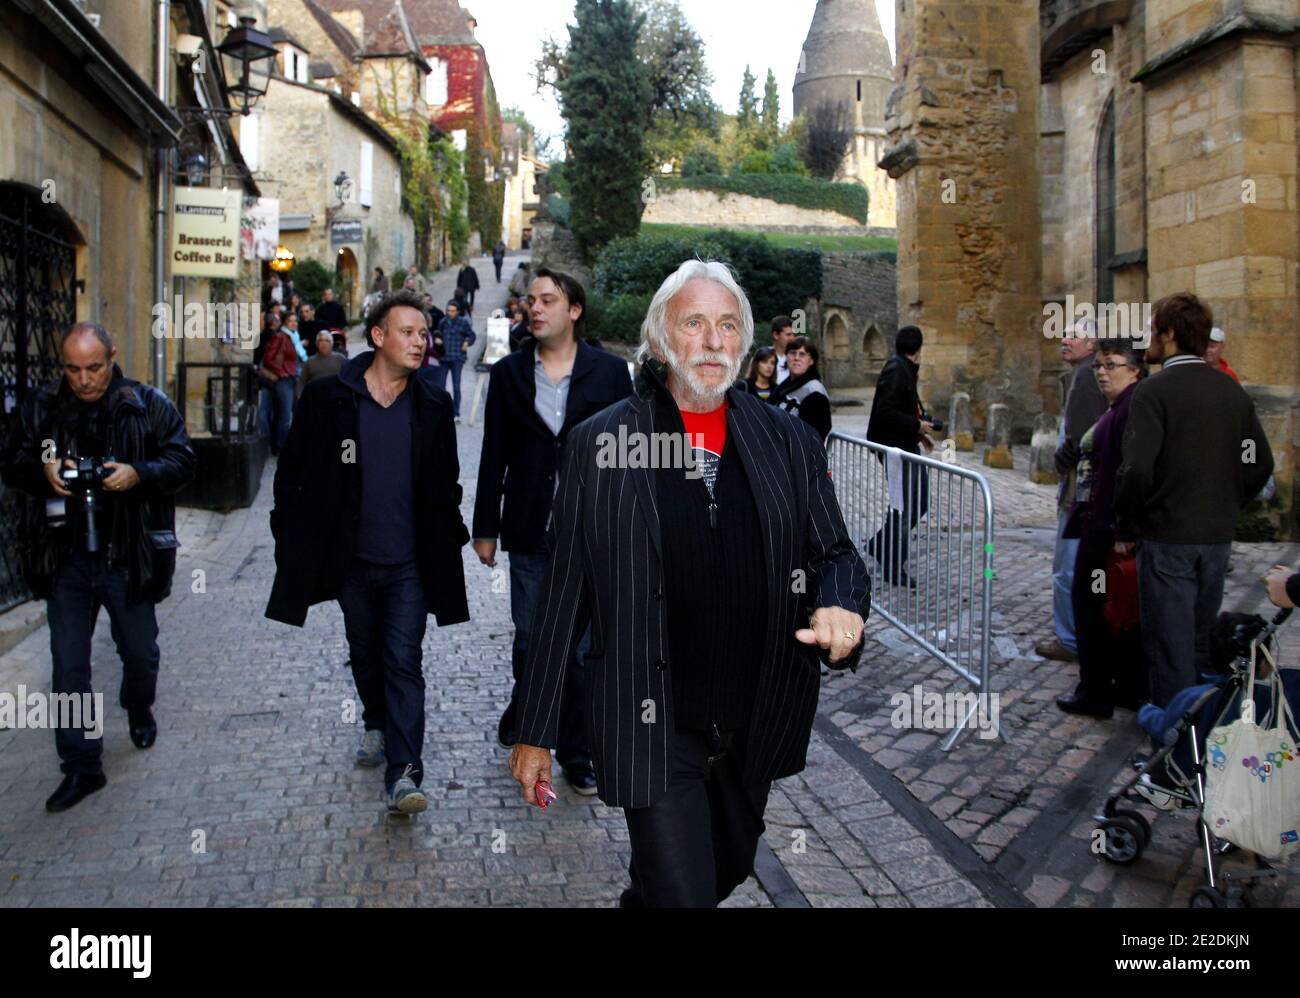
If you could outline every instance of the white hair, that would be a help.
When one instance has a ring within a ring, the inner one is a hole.
[[[742,341],[739,357],[747,356],[753,342],[754,326],[751,305],[730,267],[723,262],[694,259],[685,262],[663,282],[651,301],[641,328],[641,341],[635,356],[636,363],[641,364],[649,357],[667,358],[669,353],[667,337],[667,315],[669,303],[690,280],[701,279],[714,281],[731,293],[738,303],[742,328]]]

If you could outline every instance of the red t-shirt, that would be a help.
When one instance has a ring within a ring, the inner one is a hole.
[[[702,471],[702,477],[711,496],[713,494],[719,463],[725,445],[727,403],[725,399],[723,403],[713,411],[705,413],[680,412],[684,426],[693,447],[695,460]]]

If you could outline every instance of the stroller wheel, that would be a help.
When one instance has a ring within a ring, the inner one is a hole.
[[[1113,813],[1113,817],[1121,817],[1132,821],[1138,828],[1141,834],[1141,846],[1143,850],[1150,843],[1152,834],[1150,825],[1146,818],[1138,812],[1120,808]]]
[[[1189,900],[1189,907],[1196,908],[1221,908],[1228,907],[1228,900],[1220,891],[1213,887],[1203,886],[1193,892]]]
[[[1139,858],[1145,846],[1142,828],[1130,816],[1118,814],[1101,822],[1098,828],[1103,834],[1104,855],[1107,860],[1117,865],[1131,865]]]

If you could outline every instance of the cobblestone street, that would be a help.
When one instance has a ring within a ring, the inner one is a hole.
[[[424,646],[428,713],[424,760],[431,808],[408,824],[385,818],[380,773],[351,763],[359,727],[343,719],[354,694],[339,608],[333,602],[313,608],[302,631],[263,618],[274,569],[268,519],[274,463],[252,508],[226,514],[179,510],[180,555],[173,594],[159,609],[163,661],[157,706],[159,741],[148,753],[132,748],[115,698],[121,670],[104,619],[95,638],[96,685],[109,705],[104,739],[108,787],[65,814],[48,815],[41,804],[60,778],[49,731],[7,730],[0,739],[0,906],[193,905],[316,906],[611,906],[625,884],[628,850],[622,813],[556,784],[561,800],[544,814],[522,803],[494,734],[509,691],[511,626],[506,568],[486,569],[464,548],[472,622],[448,628],[429,627]],[[1122,870],[1089,853],[1092,818],[1141,739],[1131,712],[1101,723],[1061,715],[1051,698],[1073,686],[1075,668],[1037,658],[1032,645],[1049,632],[1054,488],[1027,483],[1027,453],[1016,450],[1017,470],[988,472],[997,511],[994,686],[1001,694],[1007,742],[965,738],[951,754],[940,751],[941,733],[891,727],[889,696],[919,683],[941,690],[952,684],[941,668],[880,619],[869,621],[869,644],[858,672],[827,675],[806,771],[774,787],[756,873],[727,906],[1183,906],[1201,880],[1194,824],[1188,814],[1155,815],[1151,848],[1135,866]],[[1224,609],[1258,609],[1264,568],[1297,557],[1296,549],[1239,543]],[[0,660],[0,689],[49,689],[49,633],[43,626]],[[472,507],[482,425],[457,426],[466,523]],[[474,318],[481,342],[488,311],[505,298],[487,259],[475,260],[484,284]],[[1296,906],[1300,891],[1294,882],[1257,891],[1256,904]],[[847,409],[836,428],[860,435],[866,410]],[[446,300],[453,275],[435,278],[435,301]],[[474,375],[466,368],[466,407],[474,396]],[[321,531],[329,530],[331,510],[320,510]]]

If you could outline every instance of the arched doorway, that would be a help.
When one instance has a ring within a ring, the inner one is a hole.
[[[360,289],[359,270],[357,259],[350,248],[344,247],[339,250],[336,259],[335,287],[337,300],[343,304],[349,320],[356,316],[359,310],[357,293]]]
[[[843,317],[837,313],[832,313],[827,320],[823,339],[824,347],[828,359],[837,360],[848,359],[850,354],[850,345],[847,325]]]
[[[880,368],[888,357],[888,350],[886,342],[874,323],[869,325],[864,333],[862,345],[863,354],[871,368]]]
[[[16,183],[0,182],[0,439],[7,438],[20,406],[33,391],[59,376],[59,337],[76,321],[76,246],[84,242],[76,227],[61,207],[43,200],[39,189]],[[18,544],[28,533],[29,518],[45,511],[0,487],[0,612],[31,597],[20,570]]]

